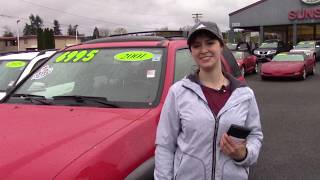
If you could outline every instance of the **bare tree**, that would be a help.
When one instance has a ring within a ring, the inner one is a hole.
[[[14,36],[11,30],[8,26],[3,26],[4,32],[3,33],[3,37],[13,37]]]
[[[187,26],[180,27],[179,30],[182,31],[189,31],[192,27],[193,26],[185,25]]]
[[[110,30],[106,28],[99,28],[99,33],[100,37],[106,37],[110,35]]]
[[[156,30],[163,31],[168,31],[170,29],[166,26],[164,27],[162,27]]]
[[[126,34],[127,32],[128,31],[124,28],[121,27],[117,28],[113,31],[113,34]]]

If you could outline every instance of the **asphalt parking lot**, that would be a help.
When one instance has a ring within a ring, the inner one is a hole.
[[[274,80],[262,81],[259,75],[248,75],[246,78],[250,87],[254,89],[260,110],[261,117],[261,121],[265,138],[258,162],[251,170],[250,175],[250,180],[311,180],[320,179],[320,114],[320,63],[317,63],[316,74],[312,76],[308,76],[305,81],[293,80]]]

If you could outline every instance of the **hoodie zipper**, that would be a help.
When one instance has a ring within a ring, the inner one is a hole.
[[[208,102],[203,99],[202,98],[202,97],[197,94],[199,93],[196,93],[193,89],[189,88],[187,89],[189,89],[195,93],[207,106],[208,110],[209,109],[213,116],[215,121],[214,133],[213,138],[212,155],[213,162],[212,163],[212,176],[211,180],[214,180],[215,178],[215,174],[216,158],[216,145],[217,133],[219,125],[219,119],[215,114],[210,108]]]
[[[212,157],[213,155],[212,159],[213,157],[212,170],[212,178],[210,179],[214,180],[215,179],[215,175],[216,159],[216,144],[217,136],[219,125],[219,118],[215,116],[215,115],[212,111],[212,113],[215,118],[215,122],[216,120],[214,130],[213,142],[213,146],[212,148],[213,152]]]

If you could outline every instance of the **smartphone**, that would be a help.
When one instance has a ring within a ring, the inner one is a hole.
[[[231,136],[242,139],[246,139],[249,134],[250,134],[251,130],[251,129],[248,128],[243,126],[232,124],[231,125],[228,131],[227,132],[228,135]]]

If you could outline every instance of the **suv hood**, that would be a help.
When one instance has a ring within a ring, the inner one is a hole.
[[[53,177],[69,163],[80,156],[103,140],[111,136],[137,119],[149,111],[148,109],[130,109],[90,108],[86,107],[46,106],[22,105],[0,104],[0,114],[1,118],[0,125],[1,138],[0,159],[0,177],[5,179],[34,178],[34,172],[41,179],[48,179],[48,177]]]

